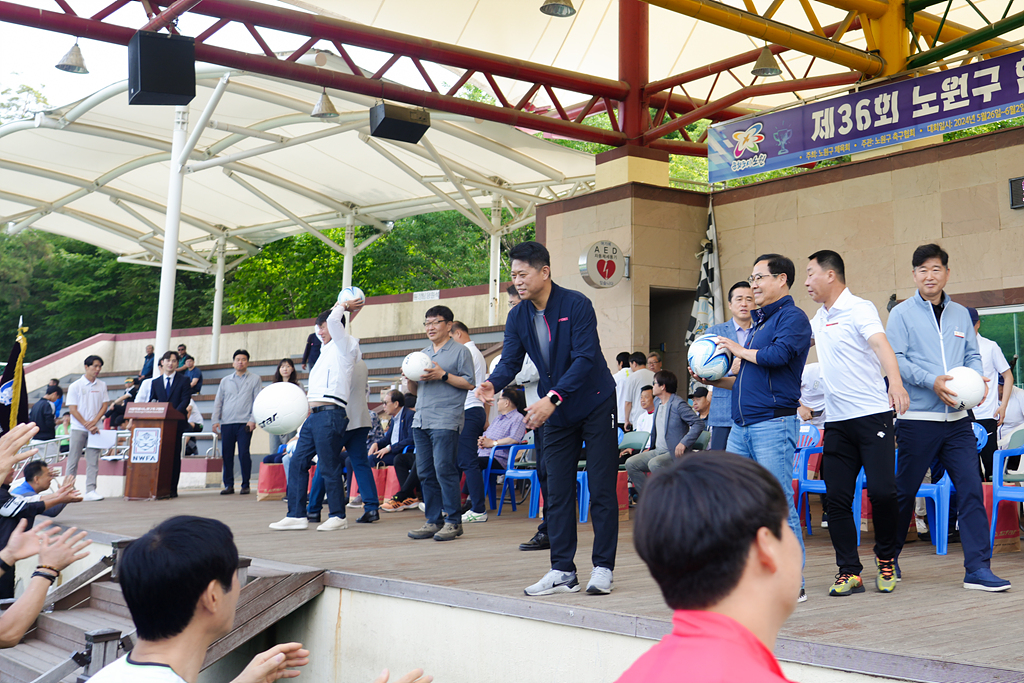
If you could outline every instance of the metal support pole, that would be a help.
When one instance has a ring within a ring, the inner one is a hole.
[[[628,84],[630,89],[628,94],[619,106],[619,120],[628,142],[638,144],[643,131],[649,127],[649,113],[646,102],[644,88],[648,81],[649,45],[649,34],[648,29],[649,7],[647,3],[640,0],[619,0],[619,29],[618,42],[619,78]]]
[[[222,320],[225,273],[225,256],[226,238],[222,236],[217,240],[216,255],[215,286],[215,296],[213,306],[212,331],[210,361],[211,365],[219,362],[219,349]]]
[[[179,229],[184,173],[183,166],[175,162],[185,148],[189,108],[185,106],[180,105],[175,107],[175,117],[172,138],[171,165],[169,177],[163,241],[163,248],[155,346],[155,354],[157,359],[170,348],[170,338],[173,320],[174,295],[177,259]]]
[[[344,249],[343,272],[343,288],[352,287],[352,281],[355,251],[354,240],[354,216],[348,215],[345,230]]]
[[[490,261],[489,284],[489,326],[498,325],[498,317],[500,273],[500,240],[501,218],[502,212],[500,195],[494,194],[492,198],[491,219],[493,230],[490,235]]]

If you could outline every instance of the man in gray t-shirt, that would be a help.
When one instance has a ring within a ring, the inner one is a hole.
[[[412,424],[412,433],[415,446],[417,472],[420,479],[426,515],[423,527],[409,532],[409,537],[415,539],[433,538],[439,541],[452,540],[463,534],[461,516],[460,474],[457,464],[458,438],[464,419],[464,408],[467,392],[475,387],[474,369],[470,351],[450,337],[454,314],[447,306],[434,306],[426,312],[424,325],[431,344],[422,350],[434,363],[415,384],[417,397],[416,409]]]

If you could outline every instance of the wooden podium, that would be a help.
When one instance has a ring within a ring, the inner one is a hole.
[[[133,403],[128,404],[124,419],[133,421],[130,439],[129,457],[126,470],[125,495],[126,500],[146,500],[170,498],[173,472],[173,462],[178,421],[187,419],[168,403]]]

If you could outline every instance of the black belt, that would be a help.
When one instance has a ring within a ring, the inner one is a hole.
[[[773,417],[776,418],[789,416],[797,414],[797,409],[793,408],[780,408],[774,410]]]
[[[331,404],[313,407],[311,410],[311,413],[316,413],[325,411],[338,410],[345,410],[345,407]]]

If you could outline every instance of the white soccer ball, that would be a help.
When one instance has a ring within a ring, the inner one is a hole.
[[[306,394],[299,386],[288,382],[276,382],[263,389],[254,400],[252,412],[256,423],[267,432],[278,435],[296,431],[308,415],[309,408]]]
[[[489,365],[489,373],[494,373],[495,369],[500,362],[502,356],[499,354],[492,359]]]
[[[337,302],[340,304],[350,301],[365,301],[365,293],[358,287],[353,286],[344,288],[338,295]]]
[[[729,371],[732,361],[732,355],[727,351],[717,349],[718,336],[714,335],[703,335],[695,340],[689,347],[687,357],[689,366],[698,377],[712,381],[722,379]]]
[[[402,372],[409,380],[418,381],[422,379],[424,372],[433,365],[433,361],[424,352],[416,351],[407,355],[402,364]]]
[[[985,392],[985,382],[981,375],[972,369],[965,366],[961,366],[950,369],[947,374],[953,378],[946,381],[946,388],[951,392],[956,394],[955,400],[959,401],[956,410],[966,410],[974,408],[982,402]]]

